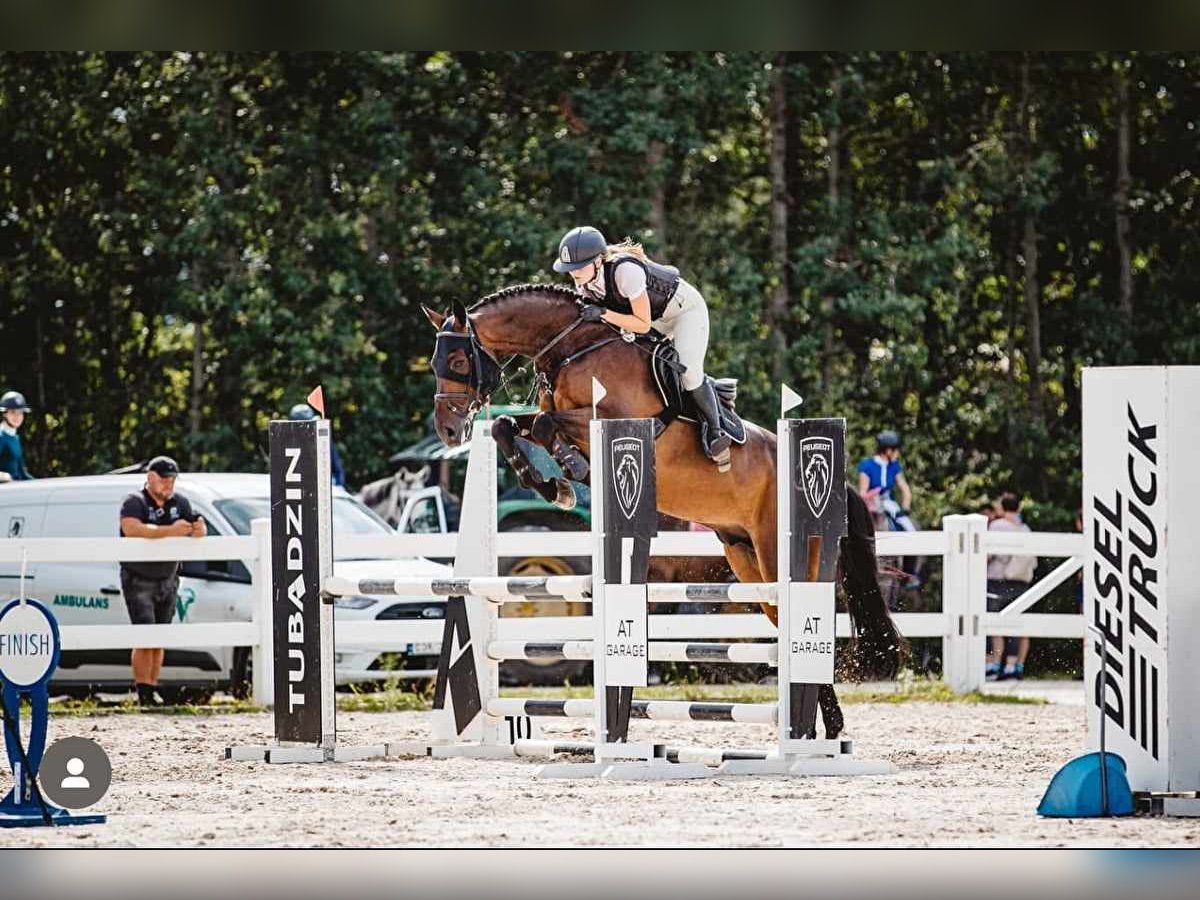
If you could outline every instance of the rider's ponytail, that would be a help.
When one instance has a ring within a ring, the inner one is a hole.
[[[604,257],[605,262],[610,261],[619,255],[630,255],[646,261],[651,261],[641,244],[634,241],[632,238],[627,237],[618,244],[608,244]]]

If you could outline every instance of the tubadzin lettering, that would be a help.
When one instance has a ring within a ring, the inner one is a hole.
[[[1108,674],[1106,682],[1098,671],[1092,701],[1157,760],[1159,752],[1159,670],[1145,645],[1157,648],[1160,636],[1159,595],[1160,553],[1162,545],[1157,526],[1160,482],[1157,451],[1158,425],[1140,420],[1131,402],[1127,406],[1127,448],[1124,484],[1107,496],[1093,495],[1089,500],[1094,513],[1091,540],[1096,555],[1092,573],[1096,596],[1093,606],[1093,624],[1104,633]],[[1105,652],[1099,641],[1093,641],[1093,653]]]
[[[299,468],[303,451],[300,446],[283,448],[288,461],[285,475],[285,512],[286,568],[289,573],[295,573],[286,590],[290,611],[285,619],[288,649],[288,707],[291,712],[307,704],[303,685],[308,665],[304,643],[304,614],[308,591],[304,575],[303,514],[302,505],[305,491],[299,486],[303,481]]]

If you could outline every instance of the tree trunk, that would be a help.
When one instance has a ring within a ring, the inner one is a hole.
[[[198,320],[193,322],[193,346],[189,425],[188,458],[188,469],[195,472],[201,468],[200,433],[203,425],[202,406],[205,373],[204,366],[204,341],[205,335],[203,322]]]
[[[45,382],[45,359],[44,352],[45,342],[43,320],[43,307],[46,301],[38,300],[35,304],[35,392],[36,409],[44,416],[47,409]],[[48,458],[50,428],[38,427],[37,432],[38,437],[37,448],[37,458],[43,461]],[[47,474],[44,462],[41,462],[42,473]],[[62,404],[60,404],[58,412],[61,416]]]
[[[665,148],[664,142],[654,138],[649,142],[646,153],[646,169],[651,179],[649,222],[661,258],[668,260],[672,257],[667,245],[668,238],[666,206],[666,174],[662,171]]]
[[[1017,286],[1018,282],[1017,261],[1018,254],[1017,241],[1017,217],[1011,209],[1009,213],[1004,264],[1006,309],[1006,346],[1007,370],[1006,377],[1011,387],[1015,383],[1016,373],[1016,354]]]
[[[1033,419],[1039,428],[1045,423],[1041,369],[1040,288],[1038,280],[1038,239],[1035,211],[1026,195],[1023,216],[1022,252],[1024,259],[1024,294],[1026,310],[1026,335],[1030,409]],[[1021,127],[1023,188],[1028,196],[1032,181],[1032,160],[1036,139],[1036,119],[1032,109],[1029,54],[1025,53],[1021,68],[1021,103],[1020,107]]]
[[[790,305],[789,282],[788,202],[786,161],[787,157],[786,54],[780,53],[775,57],[771,75],[769,176],[771,192],[770,213],[770,244],[772,267],[775,275],[768,303],[766,320],[770,333],[772,379],[777,383],[783,382],[789,375],[786,364],[787,338],[785,327]]]
[[[1133,291],[1131,261],[1131,225],[1129,207],[1131,182],[1130,165],[1131,128],[1129,78],[1122,64],[1118,64],[1114,72],[1117,124],[1116,186],[1114,195],[1116,240],[1119,260],[1119,286],[1118,305],[1127,328],[1133,324]]]
[[[831,100],[830,123],[827,133],[829,162],[827,192],[829,220],[837,239],[833,257],[841,261],[840,160],[842,149],[842,133],[840,117],[840,102],[842,94],[841,67],[835,66],[831,82]],[[822,299],[822,344],[821,383],[823,391],[827,391],[833,382],[834,336],[834,297],[832,291],[827,291]]]

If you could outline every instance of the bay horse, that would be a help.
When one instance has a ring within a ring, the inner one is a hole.
[[[468,310],[458,301],[444,314],[422,307],[438,333],[432,362],[437,381],[434,430],[449,447],[468,441],[474,419],[504,380],[504,357],[532,360],[540,412],[523,425],[510,417],[499,417],[492,426],[497,445],[522,482],[559,506],[572,507],[575,497],[570,480],[587,481],[593,375],[608,389],[595,413],[602,418],[656,418],[663,410],[646,349],[608,324],[582,321],[583,297],[565,286],[528,284],[505,288],[483,298]],[[675,419],[655,439],[658,511],[707,526],[717,533],[730,566],[740,582],[775,581],[777,560],[776,434],[747,421],[745,442],[732,448],[729,471],[723,472],[703,453],[696,425]],[[907,654],[907,646],[892,621],[877,580],[872,521],[862,497],[847,485],[848,532],[840,547],[839,574],[852,624],[849,646],[839,665],[841,678],[893,678]],[[569,478],[545,479],[524,456],[514,438],[521,435],[548,448]],[[827,737],[837,737],[844,723],[832,685],[822,685],[818,695]],[[777,625],[776,607],[763,603],[763,612]]]

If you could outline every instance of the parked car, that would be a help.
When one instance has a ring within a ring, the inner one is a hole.
[[[433,533],[458,531],[460,499],[470,444],[448,449],[433,433],[393,455],[389,461],[394,471],[390,477],[363,487],[362,500],[402,533]],[[500,531],[542,532],[551,531],[585,531],[591,528],[590,491],[586,485],[576,485],[578,503],[573,510],[562,510],[542,499],[536,492],[520,487],[507,463],[500,459],[497,472],[498,486],[497,525]],[[554,685],[581,678],[590,668],[590,663],[575,661],[529,661],[504,662],[501,674],[506,683]],[[541,555],[516,559],[501,558],[498,574],[525,575],[585,574],[590,571],[590,558]],[[567,603],[505,604],[501,615],[588,616],[588,604]],[[561,475],[560,469],[545,449],[518,437],[519,444],[537,468],[547,477]],[[491,416],[509,415],[520,416],[537,411],[532,407],[492,406]]]
[[[145,478],[142,474],[112,474],[96,476],[53,478],[7,484],[0,488],[0,526],[7,538],[117,537],[118,513],[123,497],[142,488]],[[49,605],[63,625],[129,623],[121,592],[117,563],[63,561],[28,565],[26,594]],[[249,561],[185,561],[177,597],[176,622],[249,621],[255,608]],[[209,535],[247,535],[252,520],[269,515],[269,480],[266,474],[181,474],[176,489],[188,497],[197,513],[204,517]],[[202,699],[218,689],[246,695],[250,681],[250,648],[167,649],[159,691],[170,700]],[[129,690],[132,681],[129,650],[64,651],[51,690],[72,694]],[[440,643],[412,644],[399,654],[380,654],[369,650],[336,655],[336,680],[340,684],[385,680],[381,667],[395,664],[401,669],[387,677],[432,678]],[[338,620],[443,619],[445,603],[435,598],[374,598],[355,596],[338,599],[335,614]],[[446,575],[450,568],[426,559],[368,560],[339,558],[334,564],[336,575],[356,579],[404,575]],[[388,525],[344,490],[335,487],[332,507],[334,536],[392,533]],[[19,565],[0,562],[0,599],[19,596]]]

